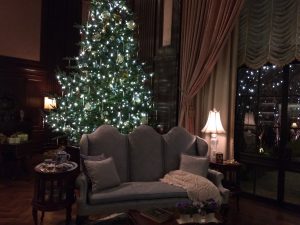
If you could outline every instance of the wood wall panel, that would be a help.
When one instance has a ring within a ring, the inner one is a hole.
[[[55,76],[58,69],[64,70],[64,69],[68,64],[68,60],[65,58],[71,58],[77,56],[79,53],[79,46],[78,44],[80,40],[79,29],[75,26],[81,24],[82,2],[81,0],[43,0],[42,16],[43,20],[42,27],[42,36],[41,59],[42,64],[46,66],[48,71],[47,84],[48,93],[54,94],[61,92]]]
[[[133,9],[138,26],[139,56],[139,60],[146,62],[145,69],[148,72],[154,72],[154,76],[152,84],[154,107],[150,122],[156,126],[158,126],[162,133],[166,132],[172,127],[177,125],[178,103],[179,57],[180,29],[180,0],[173,0],[172,17],[172,22],[171,42],[170,46],[162,47],[163,13],[164,0],[128,0],[129,6]]]
[[[0,125],[1,129],[0,132],[10,135],[23,129],[30,132],[30,139],[33,143],[34,151],[39,151],[42,147],[42,136],[41,134],[43,130],[42,123],[42,116],[41,112],[43,103],[43,98],[46,87],[46,82],[45,78],[47,73],[45,69],[36,66],[36,63],[24,60],[20,60],[14,59],[14,64],[11,59],[9,64],[3,64],[6,60],[0,57],[0,82],[1,96],[14,99],[14,108],[8,108],[7,112],[16,115],[9,119],[0,121]],[[24,122],[20,122],[20,110],[24,110]],[[9,123],[9,126],[3,127],[1,125]]]
[[[8,57],[0,56],[0,96],[2,91],[6,95],[11,96],[16,99],[16,120],[18,120],[19,110],[24,110],[25,114],[26,125],[30,124],[31,130],[31,139],[33,143],[33,151],[40,151],[46,139],[43,124],[43,104],[44,96],[50,94],[59,93],[59,88],[56,80],[55,73],[56,69],[61,68],[63,71],[67,61],[62,60],[65,57],[70,57],[78,55],[79,48],[77,44],[80,38],[78,29],[73,26],[77,24],[81,24],[81,0],[42,0],[41,31],[41,38],[40,61],[34,61]],[[0,120],[0,130],[1,128],[1,123],[7,124]],[[2,34],[5,35],[5,29]],[[18,38],[22,39],[22,35]]]
[[[136,20],[138,27],[137,32],[138,30],[138,34],[137,37],[139,41],[139,59],[151,64],[155,55],[155,45],[156,41],[155,37],[156,27],[157,23],[156,22],[157,5],[159,1],[155,0],[148,0],[138,1],[136,0],[134,6],[133,5],[133,10],[136,16]]]

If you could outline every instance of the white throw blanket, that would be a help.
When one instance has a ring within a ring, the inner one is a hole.
[[[187,172],[180,170],[174,170],[176,171],[171,171],[163,177],[160,181],[166,183],[176,186],[180,187],[186,190],[189,198],[193,201],[199,202],[204,201],[209,199],[213,199],[217,202],[216,203],[220,205],[222,201],[220,193],[217,187],[210,181],[207,178],[200,176]]]

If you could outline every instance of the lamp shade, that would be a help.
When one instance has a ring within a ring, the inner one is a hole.
[[[255,126],[255,123],[254,116],[253,112],[246,112],[244,118],[244,125],[250,125]]]
[[[215,109],[214,110],[209,112],[208,117],[206,124],[202,130],[202,132],[207,133],[211,133],[215,134],[220,133],[225,133],[225,131],[222,125],[220,117],[220,112]]]
[[[44,109],[47,110],[51,110],[55,108],[56,108],[56,100],[55,98],[45,97],[44,98]]]
[[[291,128],[298,128],[298,126],[296,122],[294,122],[291,124]]]

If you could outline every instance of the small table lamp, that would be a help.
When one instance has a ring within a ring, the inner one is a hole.
[[[45,118],[47,113],[49,113],[49,112],[57,107],[56,104],[56,99],[54,98],[49,97],[45,96],[44,99],[44,111],[42,111],[42,115],[43,121],[42,120],[43,128],[45,128],[45,122],[46,118]]]
[[[55,98],[45,97],[44,98],[44,110],[51,110],[56,108],[56,100]]]
[[[211,161],[215,161],[216,157],[217,147],[218,143],[217,134],[220,133],[225,133],[225,131],[222,125],[220,117],[220,112],[215,109],[214,110],[209,112],[208,118],[206,124],[202,130],[202,132],[207,133],[211,133],[211,144],[210,159]]]

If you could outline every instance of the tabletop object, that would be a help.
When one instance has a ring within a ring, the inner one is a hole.
[[[40,220],[40,224],[42,224],[44,216],[44,212],[49,211],[54,211],[64,209],[66,209],[66,225],[70,224],[71,220],[71,215],[72,205],[75,201],[74,185],[77,174],[77,163],[69,161],[63,164],[57,165],[45,165],[45,163],[41,163],[36,166],[34,170],[35,174],[35,178],[34,195],[32,201],[32,212],[34,223],[36,225],[38,224],[38,210],[42,212]]]

